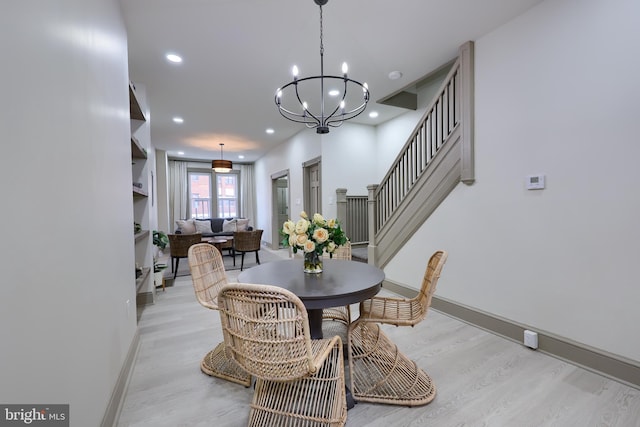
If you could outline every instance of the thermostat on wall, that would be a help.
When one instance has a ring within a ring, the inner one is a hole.
[[[528,177],[527,175],[526,188],[529,190],[533,190],[544,189],[545,187],[545,176],[543,175],[529,175]]]

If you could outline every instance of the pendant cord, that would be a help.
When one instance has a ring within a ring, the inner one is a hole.
[[[321,92],[321,122],[323,126],[324,124],[325,111],[324,104],[324,75],[323,56],[324,52],[323,37],[323,16],[322,5],[320,5],[320,48],[321,70],[320,88]]]

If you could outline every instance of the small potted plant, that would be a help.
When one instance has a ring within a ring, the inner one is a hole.
[[[159,262],[157,258],[154,257],[154,283],[156,287],[162,286],[163,280],[163,272],[168,266],[167,264],[161,263]]]
[[[154,282],[156,287],[162,286],[163,280],[163,271],[168,267],[167,264],[159,262],[159,257],[163,255],[162,251],[166,248],[169,243],[168,236],[163,231],[153,230],[153,243],[158,249],[157,255],[153,257],[154,273]]]
[[[166,247],[169,243],[169,240],[167,234],[161,231],[155,230],[153,232],[153,244],[158,247],[160,252],[162,252]]]

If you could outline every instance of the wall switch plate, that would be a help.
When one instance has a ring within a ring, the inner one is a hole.
[[[528,175],[526,181],[526,188],[529,190],[535,190],[544,189],[545,187],[545,175]]]
[[[525,330],[524,333],[524,345],[533,349],[537,349],[538,347],[538,334],[535,332],[527,330]]]

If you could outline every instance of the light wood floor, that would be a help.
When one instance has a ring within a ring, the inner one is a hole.
[[[433,378],[438,390],[435,400],[426,406],[412,408],[360,403],[348,412],[347,427],[369,426],[394,427],[421,426],[456,427],[465,426],[530,427],[553,426],[605,426],[640,427],[640,391],[525,347],[431,310],[425,320],[416,327],[384,328],[390,337]],[[199,364],[203,356],[222,339],[217,312],[205,309],[197,303],[189,277],[183,277],[159,296],[157,303],[145,309],[140,318],[140,349],[117,426],[152,426],[156,427],[199,426],[246,426],[252,389],[207,376],[200,371]],[[229,272],[230,281],[240,272]]]

